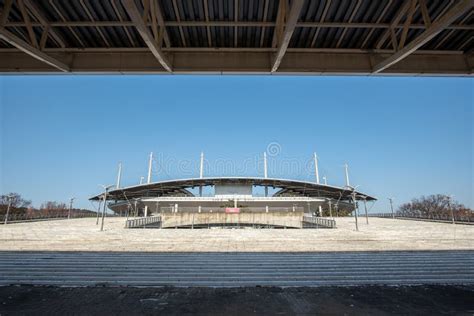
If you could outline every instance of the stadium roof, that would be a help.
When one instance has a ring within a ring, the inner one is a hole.
[[[285,193],[291,194],[292,193],[312,197],[323,197],[346,200],[351,198],[351,189],[346,187],[339,187],[303,181],[282,179],[270,178],[240,177],[217,177],[215,178],[201,178],[181,179],[156,182],[149,184],[144,184],[111,190],[108,194],[108,199],[113,200],[127,200],[137,198],[182,194],[186,196],[195,196],[186,189],[202,186],[212,186],[220,184],[227,184],[231,183],[238,184],[245,184],[259,186],[266,186],[282,189],[274,194],[275,197]],[[356,191],[357,199],[365,199],[368,201],[376,200],[376,198]],[[100,194],[90,198],[90,200],[99,200],[103,194]]]
[[[27,73],[71,72],[76,73],[255,73],[278,74],[406,74],[471,75],[474,63],[474,31],[473,0],[223,0],[0,0],[0,73],[20,72]]]

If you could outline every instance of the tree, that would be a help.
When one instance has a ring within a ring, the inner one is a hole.
[[[16,193],[8,193],[10,194],[0,195],[0,215],[3,216],[6,214],[9,202],[11,203],[10,212],[11,216],[21,216],[26,214],[27,210],[31,205],[31,201],[22,198],[20,194]]]
[[[455,218],[466,218],[466,220],[474,220],[474,215],[473,211],[456,201],[452,200],[449,196],[441,194],[437,194],[435,195],[423,196],[417,199],[413,199],[408,203],[402,204],[397,211],[397,216],[415,217],[419,217],[433,219],[450,219],[454,213]]]
[[[26,208],[30,206],[31,206],[31,200],[27,200],[22,198],[20,194],[16,193],[8,193],[10,194],[0,195],[0,205],[3,206],[7,206],[10,200],[11,202],[11,206],[14,208]]]
[[[24,199],[19,193],[12,193],[8,194],[0,195],[0,217],[2,221],[7,210],[10,196],[11,198],[11,206],[9,216],[9,220],[21,220],[41,218],[68,217],[69,207],[67,203],[53,201],[49,201],[42,203],[39,209],[35,208],[31,206],[31,201]],[[71,211],[71,216],[81,217],[86,216],[95,216],[97,213],[90,210],[73,208]]]

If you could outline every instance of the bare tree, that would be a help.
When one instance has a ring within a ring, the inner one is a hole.
[[[16,208],[26,208],[30,206],[31,206],[31,200],[27,200],[22,198],[20,194],[16,193],[8,193],[10,194],[0,195],[0,206],[4,206],[8,205],[9,201],[10,198],[11,200],[11,207]]]
[[[8,204],[11,203],[10,212],[10,216],[15,217],[20,216],[24,216],[27,212],[28,207],[31,205],[31,201],[22,198],[20,194],[16,193],[10,193],[8,194],[0,195],[0,216],[5,216],[6,212],[7,212]]]
[[[410,202],[401,205],[397,212],[397,216],[416,217],[431,219],[450,219],[454,213],[454,218],[465,219],[470,221],[474,220],[474,215],[473,211],[446,195],[440,194],[424,196],[420,198],[414,199]]]

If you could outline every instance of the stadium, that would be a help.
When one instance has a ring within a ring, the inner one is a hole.
[[[342,187],[320,183],[317,156],[314,154],[315,182],[268,177],[266,156],[264,152],[264,177],[204,177],[203,172],[204,155],[201,156],[199,177],[152,182],[151,178],[153,153],[150,153],[147,182],[132,186],[120,187],[121,172],[120,164],[117,179],[117,184],[110,190],[90,198],[91,201],[103,202],[105,195],[106,206],[116,214],[127,217],[126,227],[193,228],[237,227],[246,228],[336,228],[335,218],[340,212],[349,213],[356,209],[359,201],[376,201],[375,197],[359,192],[349,184],[349,178],[346,164],[346,185]]]

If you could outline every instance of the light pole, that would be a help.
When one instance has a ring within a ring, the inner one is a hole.
[[[4,224],[6,225],[8,221],[9,212],[11,207],[12,200],[12,196],[10,194],[8,197],[7,195],[8,201],[7,212],[6,212]]]
[[[68,214],[68,219],[70,219],[72,207],[73,202],[75,198],[74,197],[70,199],[70,202]]]
[[[356,227],[356,231],[360,231],[358,229],[358,219],[357,210],[356,197],[355,188],[352,193],[352,198],[354,207],[355,223]]]
[[[367,226],[369,223],[368,218],[368,214],[366,200],[368,198],[364,197],[364,206],[365,210],[366,222]]]
[[[101,226],[101,231],[103,231],[105,217],[105,213],[107,205],[107,197],[108,189],[114,186],[112,185],[104,186],[103,184],[102,186],[104,189],[104,202],[102,215]]]
[[[451,206],[451,200],[452,196],[450,195],[448,196],[447,197],[448,208],[451,212],[452,220],[452,224],[455,224],[455,221],[454,210]]]
[[[390,202],[392,217],[394,220],[395,218],[393,206],[393,198],[388,198],[388,199]]]
[[[97,214],[96,219],[96,225],[98,225],[99,221],[99,217],[101,206],[102,199],[100,197],[99,199],[99,203],[98,208],[96,214],[97,212],[96,216]]]

